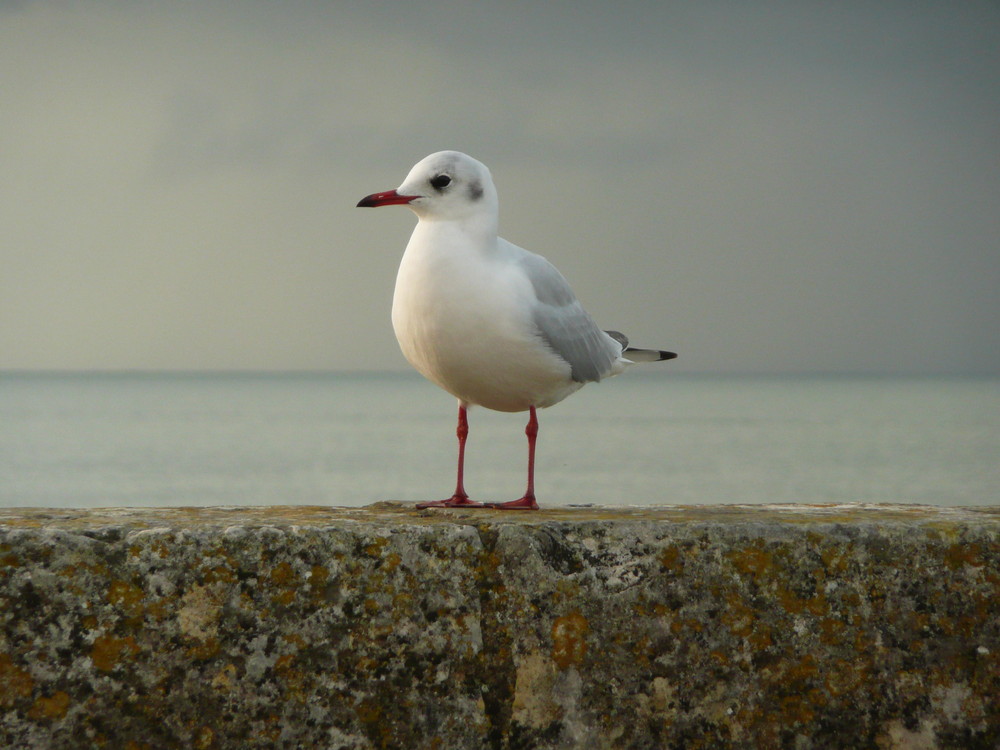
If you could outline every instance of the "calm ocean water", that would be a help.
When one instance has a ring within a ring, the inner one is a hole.
[[[453,490],[455,402],[415,374],[231,374],[0,374],[0,506],[115,506],[281,504],[362,505],[385,499],[416,501],[446,497]],[[1000,380],[946,378],[696,377],[635,372],[588,387],[551,409],[541,411],[536,486],[541,504],[653,504],[886,502],[973,505],[1000,505]],[[473,498],[494,501],[514,499],[523,492],[525,463],[524,414],[500,414],[478,409],[471,411],[466,486]]]

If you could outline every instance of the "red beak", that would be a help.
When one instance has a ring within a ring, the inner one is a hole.
[[[389,191],[372,194],[365,197],[357,204],[357,207],[377,207],[389,205],[394,205],[407,204],[421,196],[400,195],[395,189]]]

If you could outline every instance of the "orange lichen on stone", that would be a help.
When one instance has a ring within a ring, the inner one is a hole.
[[[209,750],[216,746],[216,735],[214,730],[210,727],[206,726],[202,726],[198,730],[194,739],[194,747],[198,750]]]
[[[753,651],[759,652],[773,645],[772,631],[771,628],[764,626],[756,626],[753,631],[746,638],[747,642]]]
[[[749,637],[754,631],[757,618],[756,611],[748,605],[740,596],[733,592],[728,592],[725,597],[726,606],[720,617],[722,623],[727,626],[734,635],[743,638]]]
[[[309,578],[310,595],[314,601],[322,599],[325,594],[326,585],[329,579],[330,573],[327,567],[319,565],[313,565],[310,571]]]
[[[721,650],[714,650],[709,653],[709,657],[718,664],[723,666],[728,664],[730,660],[729,655],[725,652]]]
[[[14,664],[9,654],[0,654],[0,707],[12,707],[18,699],[30,696],[34,687],[34,681],[30,673]]]
[[[281,606],[289,606],[294,602],[298,588],[298,576],[293,567],[287,562],[281,562],[272,569],[269,577],[271,583],[283,589],[272,595],[271,599],[274,604]]]
[[[281,656],[275,661],[274,668],[275,674],[280,678],[285,697],[302,703],[308,700],[307,681],[305,672],[296,666],[297,653],[289,653]]]
[[[129,617],[140,617],[143,613],[143,602],[145,594],[142,588],[121,580],[113,580],[110,585],[106,597],[108,603],[122,610]]]
[[[843,574],[848,568],[849,561],[855,553],[854,544],[848,544],[842,547],[831,545],[820,546],[820,556],[828,573],[837,574]]]
[[[295,572],[291,565],[287,562],[282,562],[273,568],[270,574],[271,581],[279,585],[289,585],[295,580],[296,576]]]
[[[675,635],[680,635],[685,632],[700,633],[704,629],[704,625],[700,620],[693,618],[677,619],[671,621],[670,626],[671,633]]]
[[[819,623],[819,633],[821,642],[828,646],[834,646],[838,645],[842,642],[847,626],[843,621],[832,617],[824,617]]]
[[[355,706],[355,712],[360,722],[366,725],[376,725],[380,723],[382,719],[382,707],[376,701],[368,699],[361,699]]]
[[[774,558],[772,553],[766,550],[761,542],[756,542],[748,547],[731,552],[726,556],[741,574],[756,578],[772,571],[774,564]]]
[[[949,546],[946,550],[943,558],[945,564],[952,570],[956,570],[965,565],[976,567],[983,567],[985,564],[982,547],[976,543],[965,544],[957,543]]]
[[[228,693],[232,690],[235,684],[237,675],[237,670],[236,666],[230,663],[222,667],[216,674],[211,681],[211,686],[216,690],[223,694]]]
[[[382,556],[384,548],[387,546],[389,540],[385,537],[378,537],[370,544],[365,547],[364,551],[367,556],[373,558],[378,558]]]
[[[662,567],[667,570],[673,573],[679,573],[683,570],[684,564],[681,550],[677,545],[672,545],[667,547],[660,553],[659,560]]]
[[[781,585],[776,592],[778,600],[784,610],[791,614],[802,614],[807,612],[812,615],[821,616],[827,614],[829,607],[828,603],[822,594],[808,598],[801,598],[794,592]]]
[[[28,713],[29,718],[36,720],[43,719],[58,719],[63,717],[67,712],[70,702],[70,695],[64,691],[58,691],[50,697],[41,697],[37,699]]]
[[[57,572],[60,577],[68,579],[67,590],[80,596],[88,587],[86,573],[103,579],[108,573],[108,566],[102,562],[92,563],[83,561],[64,566]]]
[[[113,670],[123,655],[133,656],[139,652],[139,648],[131,636],[120,638],[110,635],[103,635],[96,639],[91,650],[91,659],[98,670],[109,672]]]
[[[868,679],[870,670],[866,664],[853,662],[843,659],[837,659],[826,665],[824,685],[827,691],[834,697],[854,692]]]
[[[582,663],[587,652],[586,636],[589,631],[589,624],[586,618],[577,611],[555,619],[552,628],[552,638],[553,642],[552,659],[559,667],[565,669],[572,665],[577,665]]]
[[[229,567],[225,565],[216,565],[211,567],[203,569],[203,583],[208,584],[217,582],[232,583],[239,579],[235,572]]]
[[[187,652],[193,661],[205,661],[212,658],[217,655],[220,651],[221,646],[218,638],[213,635],[204,639],[197,640],[187,648]]]

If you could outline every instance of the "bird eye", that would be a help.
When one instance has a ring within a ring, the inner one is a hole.
[[[451,183],[451,177],[445,174],[440,174],[431,179],[430,182],[431,186],[440,191]]]

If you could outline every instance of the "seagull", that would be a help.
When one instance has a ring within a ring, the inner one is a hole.
[[[535,445],[538,432],[536,409],[554,405],[587,384],[622,372],[633,363],[675,359],[673,352],[633,348],[621,332],[601,330],[576,297],[563,275],[546,259],[498,237],[499,203],[491,173],[485,165],[460,151],[440,151],[418,161],[398,188],[364,197],[357,207],[408,206],[419,218],[399,265],[392,307],[392,326],[404,356],[423,376],[458,399],[458,460],[456,490],[449,499],[419,503],[416,508],[446,507],[516,509],[538,509],[534,488]],[[474,405],[504,412],[530,412],[525,432],[528,442],[527,488],[523,497],[504,503],[472,502],[464,488],[465,443],[469,432],[467,410]]]

